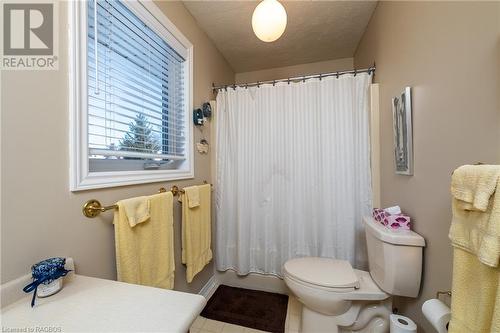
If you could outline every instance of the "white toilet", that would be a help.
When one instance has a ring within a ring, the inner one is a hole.
[[[422,254],[425,243],[424,238],[412,231],[394,232],[389,230],[369,217],[365,217],[364,221],[369,263],[369,272],[353,269],[348,261],[328,258],[308,257],[291,259],[285,263],[283,269],[284,281],[303,305],[301,332],[307,333],[364,332],[378,333],[389,332],[389,317],[392,311],[392,295],[415,297],[419,294],[422,268]]]

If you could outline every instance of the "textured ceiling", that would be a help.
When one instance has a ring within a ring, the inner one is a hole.
[[[271,43],[262,42],[254,35],[251,25],[252,12],[259,2],[255,1],[183,1],[186,7],[197,21],[199,25],[208,35],[236,72],[244,72],[341,58],[352,57],[360,39],[376,6],[377,1],[281,1],[287,11],[288,21],[286,30],[280,39]]]

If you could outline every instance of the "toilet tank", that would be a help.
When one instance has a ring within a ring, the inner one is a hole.
[[[370,273],[372,278],[382,290],[392,295],[411,297],[417,297],[419,292],[422,272],[422,258],[425,241],[423,237],[412,231],[393,231],[380,224],[371,217],[364,217],[364,221]]]

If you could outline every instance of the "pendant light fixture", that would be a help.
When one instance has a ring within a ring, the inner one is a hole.
[[[252,18],[252,27],[255,34],[259,39],[265,42],[273,42],[280,38],[284,32],[287,24],[287,14],[285,9],[279,1],[275,0],[263,0],[254,10]]]

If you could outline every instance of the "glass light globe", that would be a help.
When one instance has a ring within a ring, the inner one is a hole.
[[[259,39],[265,42],[272,42],[281,37],[285,30],[287,22],[287,15],[284,6],[276,0],[263,0],[255,9],[252,18],[252,27],[255,34]]]

